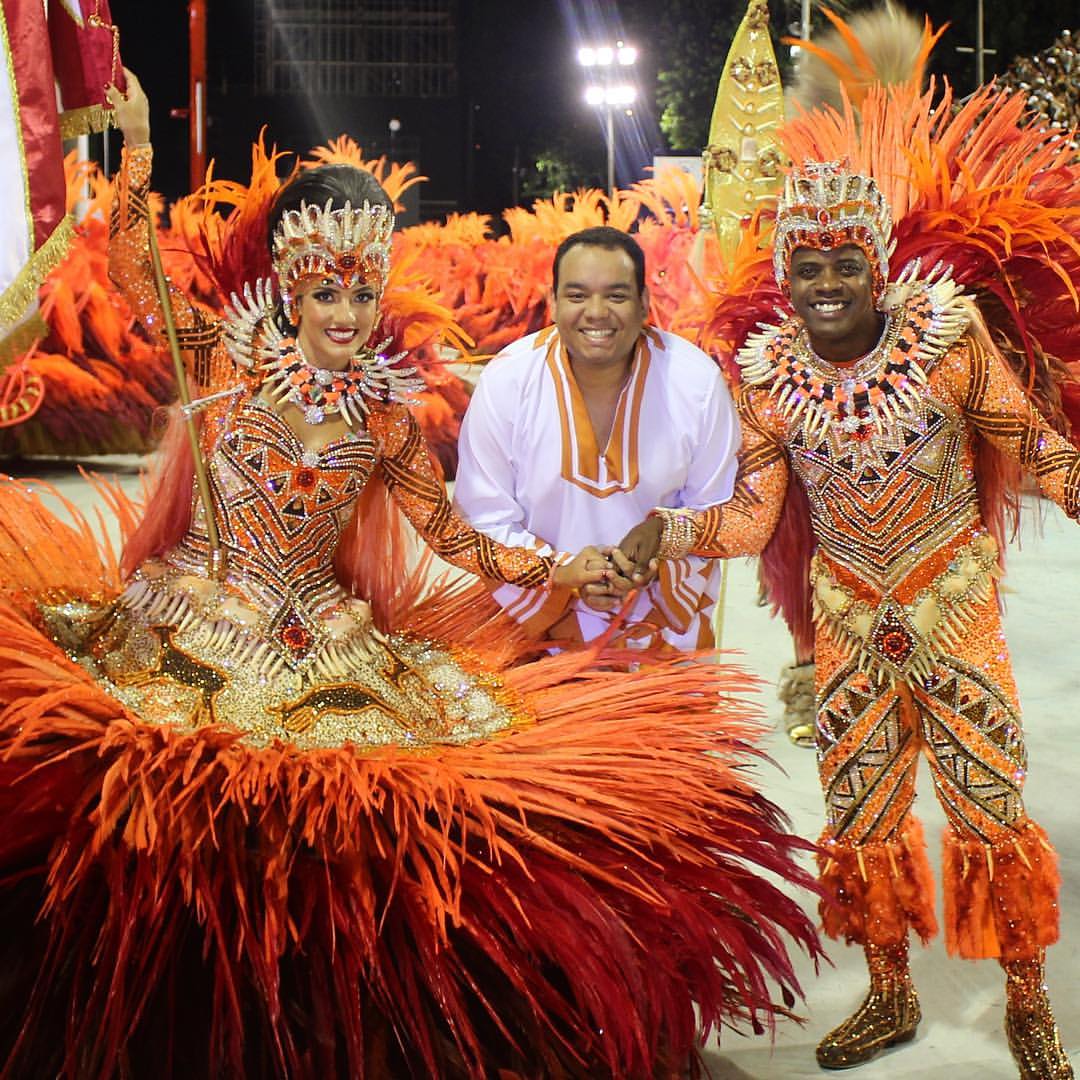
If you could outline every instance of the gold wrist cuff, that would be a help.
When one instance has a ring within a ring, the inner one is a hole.
[[[698,537],[698,531],[695,520],[695,511],[683,508],[674,509],[668,508],[657,508],[651,513],[661,519],[662,529],[660,541],[657,553],[660,558],[669,559],[681,558],[686,555],[695,547]]]

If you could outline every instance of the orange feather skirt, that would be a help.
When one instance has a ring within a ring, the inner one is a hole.
[[[523,660],[505,625],[482,620],[475,593],[436,592],[405,616],[395,633],[425,639],[439,630],[513,702],[517,721],[496,737],[416,749],[401,745],[302,748],[279,739],[256,746],[234,727],[150,722],[124,704],[44,632],[43,607],[112,602],[121,588],[113,551],[75,511],[56,517],[37,490],[9,481],[0,492],[0,561],[5,566],[0,623],[0,996],[0,1052],[4,1076],[633,1077],[679,1075],[717,1026],[768,1029],[799,993],[788,950],[820,955],[815,929],[783,883],[815,888],[797,859],[808,847],[754,786],[761,728],[742,696],[754,681],[730,665],[594,651]],[[107,493],[125,531],[134,513],[120,495]]]

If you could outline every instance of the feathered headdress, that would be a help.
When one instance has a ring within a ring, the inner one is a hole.
[[[880,297],[888,280],[892,225],[890,209],[873,179],[852,171],[842,162],[805,161],[790,170],[777,206],[773,248],[774,275],[781,290],[788,291],[791,261],[795,250],[801,247],[829,251],[852,243],[864,252],[872,268],[874,297]]]

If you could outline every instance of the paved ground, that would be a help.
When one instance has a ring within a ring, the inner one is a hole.
[[[1026,716],[1030,759],[1028,805],[1059,847],[1063,876],[1063,942],[1049,953],[1049,981],[1066,1045],[1080,1062],[1080,835],[1077,790],[1080,785],[1080,664],[1078,658],[1080,595],[1080,531],[1053,507],[1042,506],[1043,527],[1034,528],[1041,506],[1030,504],[1020,544],[1010,550],[1006,625]],[[1004,1001],[1003,976],[995,963],[949,960],[938,942],[914,956],[914,970],[926,1016],[917,1040],[858,1070],[860,1080],[912,1078],[963,1080],[994,1080],[1016,1076],[1001,1028]],[[820,1077],[812,1051],[820,1036],[856,1006],[866,987],[860,952],[837,946],[830,951],[834,966],[816,974],[805,962],[800,969],[807,998],[804,1027],[786,1023],[772,1047],[766,1038],[742,1038],[725,1031],[719,1046],[711,1046],[706,1057],[714,1080]],[[742,661],[771,685],[792,651],[784,630],[755,604],[756,579],[752,563],[736,563],[730,568],[723,643],[744,653]],[[771,748],[778,767],[764,771],[763,783],[770,795],[788,810],[799,833],[814,838],[820,829],[821,807],[812,752],[792,747],[778,730]],[[80,505],[89,506],[89,489],[69,465],[48,469],[39,464],[32,467]],[[941,816],[924,770],[921,780],[919,812],[927,827],[932,859],[938,866]],[[120,468],[124,484],[137,489],[136,462],[109,462],[107,469]],[[779,720],[781,707],[770,688],[765,699],[772,718]]]

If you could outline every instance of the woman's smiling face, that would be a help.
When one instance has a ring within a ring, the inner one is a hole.
[[[373,285],[360,283],[344,290],[331,279],[323,279],[301,285],[297,290],[295,304],[299,319],[297,341],[308,362],[318,367],[333,370],[343,370],[349,367],[353,357],[368,340],[374,329],[378,311],[378,295]]]

